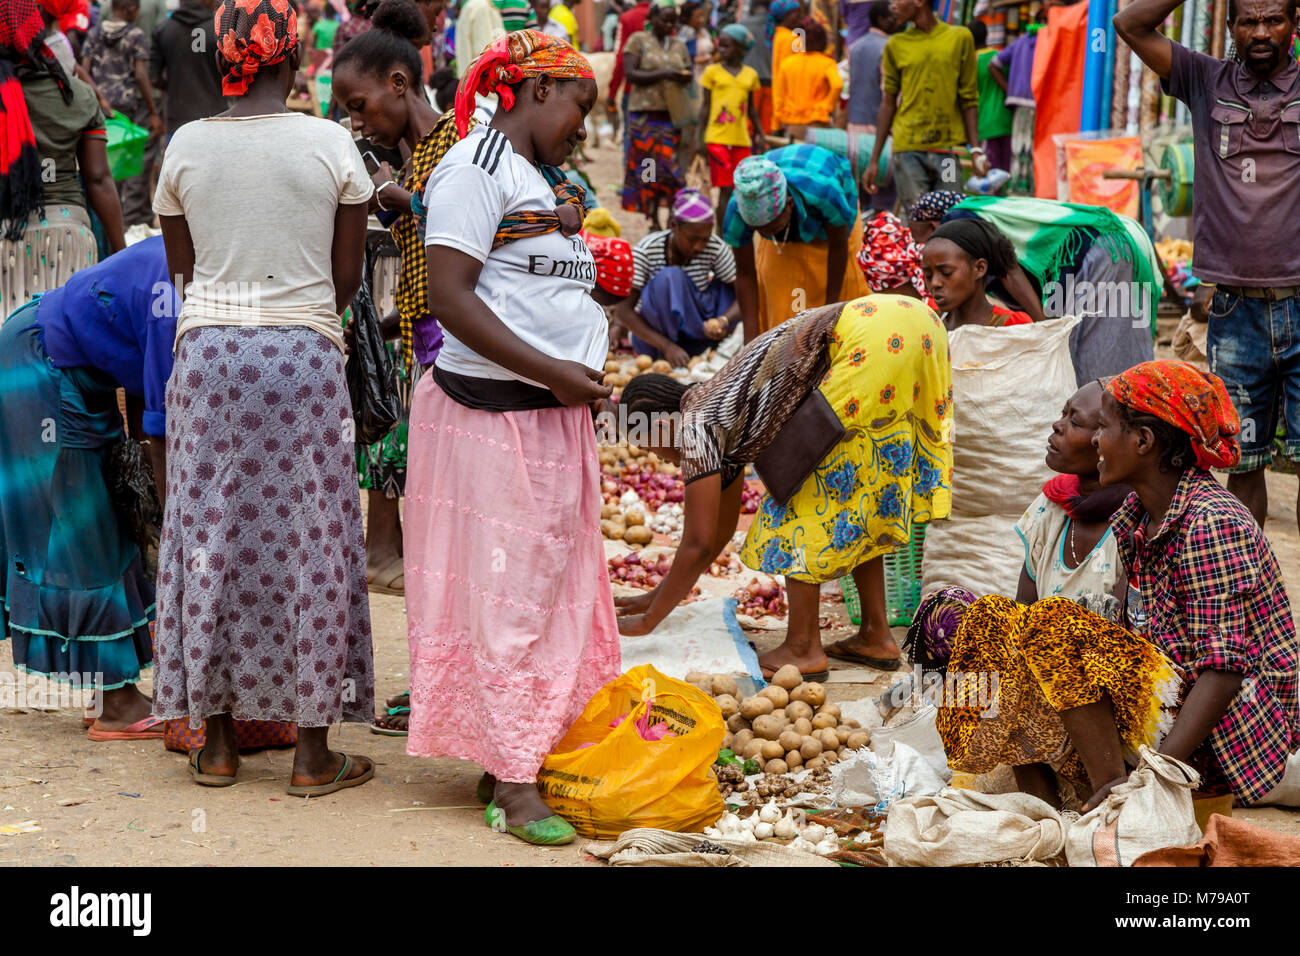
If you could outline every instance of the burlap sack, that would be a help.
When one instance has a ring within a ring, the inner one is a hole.
[[[903,799],[891,805],[884,836],[884,854],[891,866],[963,866],[1014,861],[1046,861],[1062,853],[1071,814],[1062,815],[1040,799],[1024,793],[986,794],[948,787],[936,795]]]
[[[1066,841],[1067,860],[1071,867],[1132,866],[1136,859],[1149,851],[1195,844],[1201,839],[1201,832],[1195,821],[1192,792],[1201,783],[1197,772],[1182,762],[1142,746],[1138,766],[1124,783],[1113,788],[1101,805],[1078,819],[1069,830]]]
[[[679,833],[649,828],[635,828],[622,833],[616,840],[607,842],[591,842],[584,845],[583,851],[612,865],[688,867],[714,866],[749,867],[838,867],[837,863],[819,856],[772,842],[744,841],[731,836],[715,837],[706,841],[728,849],[728,854],[694,852],[691,848],[707,839],[699,833]]]

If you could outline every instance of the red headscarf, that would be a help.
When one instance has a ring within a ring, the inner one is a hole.
[[[1228,468],[1239,464],[1240,450],[1235,437],[1240,431],[1239,419],[1221,379],[1182,362],[1160,360],[1140,363],[1106,382],[1104,386],[1108,393],[1121,404],[1152,415],[1179,428],[1191,437],[1197,463],[1202,468]]]
[[[54,78],[66,102],[72,99],[66,76],[42,40],[45,27],[36,0],[3,0],[0,4],[0,235],[7,239],[18,239],[23,234],[30,214],[44,209],[44,191],[41,176],[41,161],[21,84],[16,69],[20,64],[41,69]]]
[[[471,65],[459,85],[454,103],[458,133],[462,139],[467,133],[469,119],[475,107],[474,95],[497,93],[502,108],[508,111],[513,108],[515,97],[510,87],[526,78],[547,74],[556,79],[595,78],[590,63],[565,40],[530,30],[520,30],[506,34],[490,43]]]
[[[218,49],[225,61],[221,92],[226,96],[240,96],[245,94],[261,67],[277,64],[285,60],[296,48],[298,40],[296,13],[286,0],[225,0],[215,13],[214,20]]]
[[[65,33],[74,30],[85,32],[89,30],[89,7],[88,0],[40,0],[40,6],[51,15],[57,18],[58,28]]]
[[[600,236],[583,230],[580,235],[591,251],[597,270],[597,285],[606,292],[621,297],[626,297],[632,291],[633,262],[630,242],[621,238]]]

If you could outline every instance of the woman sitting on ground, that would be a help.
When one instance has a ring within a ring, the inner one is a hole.
[[[667,360],[675,367],[686,367],[690,357],[702,353],[727,336],[741,317],[734,289],[736,266],[731,248],[713,232],[714,210],[706,194],[694,189],[683,189],[675,196],[668,230],[649,234],[632,248],[634,270],[631,294],[618,305],[615,318],[631,333],[634,351]]]
[[[1103,390],[1094,380],[1070,397],[1047,443],[1046,465],[1058,474],[1049,481],[1015,526],[1026,552],[1015,599],[1021,604],[1032,605],[1041,598],[1060,596],[1070,599],[1112,621],[1116,621],[1127,584],[1109,522],[1131,490],[1125,485],[1101,486],[1098,471],[1098,453],[1091,442],[1099,421]],[[946,587],[922,600],[903,645],[912,660],[928,672],[946,672],[957,628],[968,607],[978,598],[965,587]],[[1047,763],[1032,763],[1013,767],[1021,790],[1052,792],[1054,767]],[[1082,766],[1070,765],[1077,779],[1083,779]],[[968,750],[967,766],[977,758]],[[987,760],[979,765],[992,770]]]
[[[748,533],[740,558],[748,567],[784,577],[791,609],[786,642],[759,657],[766,675],[792,663],[809,679],[824,678],[828,654],[885,670],[897,669],[900,653],[891,636],[885,609],[883,556],[907,541],[911,525],[949,516],[951,500],[951,451],[947,423],[951,410],[951,379],[946,335],[936,315],[915,300],[891,295],[875,295],[807,311],[750,342],[707,383],[686,387],[665,375],[636,376],[621,394],[628,422],[648,425],[649,445],[662,458],[680,464],[686,484],[684,534],[671,570],[652,592],[618,601],[622,634],[646,635],[675,608],[732,537],[737,525],[745,466],[771,445],[804,399],[818,389],[844,428],[843,438],[815,466],[784,505],[766,497]],[[857,634],[823,650],[818,621],[820,584],[851,573],[863,600],[863,622]]]
[[[1025,311],[1018,311],[990,301],[984,288],[991,279],[1000,279],[1011,289],[1030,289],[1028,281],[1020,268],[1010,241],[995,227],[980,220],[956,220],[940,226],[925,244],[922,256],[922,269],[927,287],[943,317],[945,325],[950,331],[966,325],[999,327],[1045,320],[1041,305],[1035,295],[1026,292]]]
[[[999,710],[991,719],[977,708],[941,707],[937,723],[952,768],[978,774],[1002,762],[1018,768],[1044,764],[1086,778],[1087,810],[1099,804],[1115,785],[1124,782],[1142,744],[1189,763],[1199,772],[1203,793],[1232,794],[1239,805],[1258,801],[1281,782],[1290,753],[1300,744],[1300,721],[1297,717],[1297,637],[1280,570],[1267,538],[1243,505],[1217,482],[1207,469],[1231,467],[1239,459],[1238,420],[1221,381],[1184,363],[1157,361],[1136,366],[1106,383],[1094,442],[1102,488],[1125,484],[1134,489],[1109,522],[1128,584],[1119,625],[1059,595],[1025,606],[993,594],[971,605],[957,630],[948,669],[964,674],[999,674]],[[1047,774],[1020,771],[1016,780],[1028,791],[1059,807],[1055,783]]]

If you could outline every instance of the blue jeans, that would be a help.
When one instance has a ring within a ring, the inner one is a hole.
[[[904,223],[908,222],[910,207],[925,193],[938,190],[962,191],[962,172],[960,163],[956,156],[948,152],[905,151],[892,153],[893,179],[901,205],[900,217]]]
[[[1273,444],[1280,418],[1285,424],[1283,454],[1289,461],[1300,461],[1300,295],[1276,301],[1245,296],[1217,289],[1209,307],[1207,355],[1211,371],[1222,379],[1241,420],[1241,463],[1231,471],[1248,472],[1268,466],[1273,460]]]

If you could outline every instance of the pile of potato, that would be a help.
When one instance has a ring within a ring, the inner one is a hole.
[[[625,512],[619,505],[610,503],[602,506],[601,515],[601,528],[604,538],[612,540],[620,540],[637,547],[648,545],[653,541],[653,532],[648,525],[644,508],[639,506],[628,508]]]
[[[598,460],[605,475],[635,474],[641,472],[675,475],[680,472],[677,466],[661,459],[654,453],[627,443],[602,447],[598,454]]]
[[[604,383],[612,387],[614,399],[621,396],[622,389],[637,375],[647,372],[668,375],[687,383],[698,379],[690,373],[707,358],[703,355],[692,357],[686,369],[675,369],[664,359],[653,360],[647,355],[619,358],[612,351],[607,354],[607,360],[604,366],[605,375]]]
[[[789,664],[776,672],[768,686],[755,695],[738,701],[738,683],[729,675],[692,672],[685,680],[713,696],[726,720],[728,732],[722,743],[722,749],[730,749],[741,759],[755,759],[765,774],[783,774],[803,769],[816,771],[835,763],[850,752],[870,745],[870,734],[855,720],[841,720],[839,706],[827,702],[825,686],[816,682],[805,682],[797,667]]]

